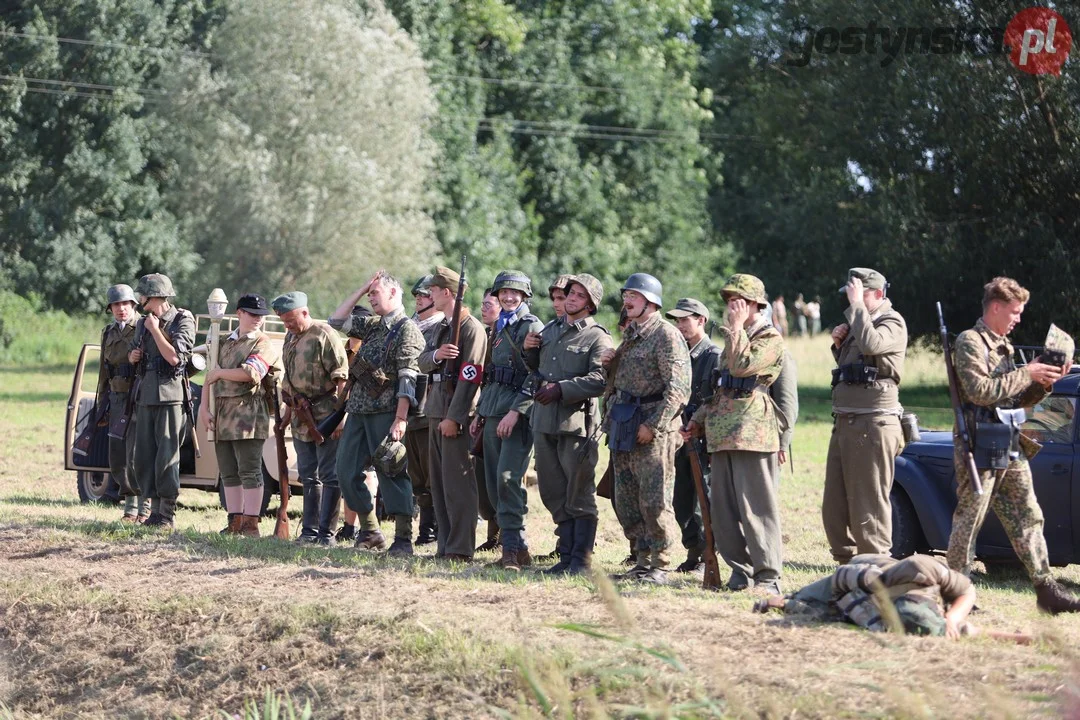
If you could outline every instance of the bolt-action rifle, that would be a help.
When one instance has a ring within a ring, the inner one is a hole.
[[[959,392],[958,380],[951,355],[947,329],[943,315],[941,303],[937,301],[936,306],[938,315],[951,403],[954,411],[955,420],[961,444],[962,456],[974,490],[977,495],[983,494],[980,476],[974,460],[972,443],[964,414]]]

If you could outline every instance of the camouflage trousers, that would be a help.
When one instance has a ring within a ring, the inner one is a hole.
[[[1005,472],[981,471],[980,476],[983,492],[981,496],[975,494],[958,444],[953,454],[957,483],[957,505],[953,516],[952,527],[947,554],[948,565],[953,570],[969,574],[974,556],[976,539],[985,519],[988,509],[993,508],[1009,538],[1018,557],[1024,564],[1030,577],[1034,582],[1050,575],[1047,546],[1043,534],[1044,518],[1035,496],[1030,466],[1026,460],[1011,462]]]
[[[618,518],[628,539],[635,542],[635,548],[640,556],[647,552],[652,568],[666,568],[670,563],[670,549],[680,536],[672,506],[674,483],[674,456],[681,439],[676,432],[660,432],[649,445],[637,445],[632,451],[611,453],[614,463],[614,502]]]

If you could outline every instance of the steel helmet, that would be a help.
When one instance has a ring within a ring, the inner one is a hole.
[[[630,275],[621,290],[623,292],[630,290],[638,292],[644,296],[648,301],[662,308],[662,285],[658,279],[650,274],[642,273],[635,273]]]
[[[591,314],[595,314],[597,311],[603,298],[603,285],[598,279],[588,273],[583,273],[578,275],[570,276],[566,289],[568,290],[570,284],[579,284],[584,288],[592,303],[593,308]]]
[[[136,294],[149,298],[158,297],[166,298],[176,296],[170,279],[165,275],[158,273],[141,276],[136,288]]]
[[[394,440],[388,435],[375,450],[372,461],[375,468],[387,478],[398,477],[407,468],[407,455],[405,446],[400,442]]]
[[[573,275],[565,274],[560,274],[552,282],[548,288],[549,299],[554,290],[556,289],[565,291],[573,277]]]
[[[128,285],[124,284],[119,284],[109,287],[106,296],[106,311],[113,303],[122,302],[129,302],[137,304],[132,288]]]
[[[496,277],[491,290],[492,295],[497,295],[499,290],[508,288],[523,292],[526,298],[532,298],[531,280],[523,272],[510,270],[500,272]]]
[[[430,293],[431,282],[433,277],[430,273],[422,277],[416,282],[412,288],[411,294],[414,296],[421,295],[419,296],[430,297],[431,291]]]
[[[755,302],[760,306],[765,306],[769,304],[767,299],[763,282],[754,275],[738,273],[731,276],[721,289],[721,295],[727,301],[729,295],[735,295],[743,298],[751,302]]]

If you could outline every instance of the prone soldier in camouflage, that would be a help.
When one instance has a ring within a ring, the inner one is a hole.
[[[487,341],[483,323],[462,306],[460,313],[460,334],[457,345],[450,342],[452,337],[451,326],[456,306],[456,296],[462,281],[459,273],[439,265],[432,276],[431,291],[435,307],[446,316],[428,340],[419,360],[421,371],[429,374],[429,391],[426,409],[429,419],[439,421],[429,427],[429,458],[433,500],[438,525],[436,557],[460,561],[471,561],[475,548],[476,521],[479,507],[475,470],[469,453],[471,441],[467,432],[476,411],[477,398],[482,380]],[[457,360],[456,387],[451,388],[452,380],[446,373],[446,360]]]
[[[428,431],[429,423],[425,411],[428,376],[422,373],[417,375],[417,406],[415,412],[409,416],[404,442],[407,452],[408,473],[412,484],[414,500],[419,510],[419,528],[415,544],[419,546],[437,541],[436,523],[431,491],[428,455]],[[419,279],[411,290],[415,303],[415,313],[413,317],[426,342],[444,317],[435,307],[431,298],[430,283],[433,275],[428,274]]]
[[[763,281],[749,274],[733,274],[720,291],[727,304],[725,322],[720,328],[725,342],[711,399],[697,411],[684,432],[685,438],[704,433],[711,456],[710,511],[718,551],[732,570],[728,589],[741,590],[754,586],[778,595],[782,563],[782,540],[776,479],[782,427],[769,389],[781,371],[785,347],[782,336],[760,314],[767,303]]]
[[[376,451],[387,437],[396,443],[405,435],[409,410],[416,404],[417,359],[424,345],[423,334],[403,311],[401,284],[385,271],[378,271],[366,285],[345,299],[332,315],[329,325],[363,341],[350,367],[350,375],[355,378],[347,406],[348,415],[338,452],[338,471],[346,503],[363,519],[355,547],[363,549],[382,549],[386,541],[377,525],[372,527],[373,499],[364,480],[369,459],[374,459],[379,480],[380,493],[387,515],[395,517],[395,539],[388,552],[395,555],[412,555],[412,484],[404,468],[389,475],[388,470],[397,470],[397,463],[386,464],[378,462]],[[368,296],[374,316],[362,318],[351,312],[362,295]]]
[[[959,431],[954,427],[954,458],[957,500],[947,554],[948,564],[954,570],[970,574],[976,539],[988,509],[992,507],[1035,586],[1038,608],[1051,613],[1080,611],[1080,601],[1068,594],[1051,576],[1046,543],[1043,534],[1044,517],[1035,495],[1027,454],[1035,449],[1025,443],[1003,470],[991,469],[980,452],[980,427],[985,427],[983,440],[989,440],[993,424],[1001,422],[994,410],[1032,407],[1048,395],[1055,381],[1061,378],[1071,364],[1071,357],[1063,367],[1037,361],[1018,368],[1013,361],[1013,348],[1007,336],[1019,322],[1030,293],[1011,278],[997,277],[984,286],[983,314],[974,327],[961,333],[953,344],[954,364],[960,398],[981,479],[983,495],[976,495],[964,460]]]
[[[480,401],[471,434],[478,429],[479,418],[483,418],[484,470],[488,496],[495,508],[503,554],[496,564],[516,571],[531,563],[525,532],[525,516],[528,511],[524,477],[532,455],[533,439],[528,416],[533,404],[533,390],[530,371],[525,362],[523,344],[527,335],[542,330],[543,324],[530,310],[525,301],[532,297],[531,280],[520,271],[510,270],[498,273],[492,286],[492,293],[498,300],[501,309],[491,333]]]
[[[662,306],[662,286],[654,276],[636,272],[628,278],[622,289],[623,305],[630,321],[625,340],[619,350],[620,360],[613,380],[615,392],[610,409],[605,409],[605,424],[613,457],[615,508],[626,537],[635,542],[636,565],[619,578],[666,584],[666,570],[670,564],[670,549],[679,534],[671,503],[674,481],[674,454],[681,441],[678,433],[681,423],[680,414],[689,399],[691,380],[690,358],[686,343],[676,329],[659,312]],[[602,352],[602,362],[607,366],[615,356],[614,349]]]
[[[710,382],[720,357],[721,349],[712,342],[705,330],[710,317],[708,308],[700,301],[693,298],[681,298],[666,315],[674,321],[689,349],[692,375],[690,399],[682,414],[684,424],[692,418],[694,413],[712,393]],[[687,552],[687,559],[675,569],[679,572],[694,572],[703,567],[702,554],[705,550],[705,535],[691,465],[690,452],[698,452],[692,441],[683,444],[675,453],[675,477],[672,503],[676,521],[682,531],[682,543]],[[699,452],[706,495],[709,487],[709,458],[705,452]]]
[[[936,558],[924,555],[914,555],[899,561],[885,554],[861,554],[829,575],[784,598],[774,595],[755,604],[755,611],[782,610],[786,614],[824,621],[843,620],[872,631],[883,632],[889,630],[887,615],[891,608],[907,634],[941,636],[954,640],[976,632],[966,619],[975,604],[975,589],[967,577],[948,568]],[[888,599],[884,602],[874,590],[875,586],[882,588]]]
[[[215,433],[214,446],[225,497],[229,523],[223,533],[258,537],[263,498],[262,451],[264,442],[269,435],[269,410],[263,387],[264,381],[275,386],[280,372],[278,353],[269,336],[260,329],[269,311],[265,298],[256,294],[244,294],[237,301],[238,327],[220,343],[216,366],[205,375],[204,388],[212,387],[216,405],[215,412],[211,417],[208,403],[201,403],[199,413],[202,423]]]
[[[136,301],[132,288],[124,283],[109,288],[107,292],[107,310],[111,312],[114,320],[102,330],[97,398],[103,398],[108,392],[110,417],[125,413],[136,368],[128,361],[128,352],[134,339],[136,325],[140,318],[135,309]],[[124,500],[123,521],[142,524],[150,515],[150,499],[141,500],[134,465],[135,432],[128,432],[124,440],[109,437],[109,460],[111,476],[118,486],[120,495]]]
[[[892,517],[890,497],[896,459],[904,445],[900,419],[903,411],[898,394],[905,361],[908,334],[905,321],[885,295],[888,284],[882,274],[870,268],[851,268],[848,273],[848,281],[840,290],[848,299],[847,320],[832,331],[832,351],[838,367],[833,370],[832,399],[834,422],[828,452],[821,513],[833,559],[842,564],[856,554],[887,554],[892,544]]]
[[[141,378],[137,401],[135,465],[141,496],[151,498],[151,513],[144,526],[171,528],[174,522],[175,507],[180,487],[179,475],[180,447],[185,429],[184,404],[190,401],[185,373],[195,337],[195,323],[193,315],[187,310],[173,306],[168,300],[175,295],[171,281],[166,275],[154,273],[141,277],[135,292],[147,314],[138,322],[128,357],[130,363],[137,365],[137,373]]]
[[[598,458],[595,435],[600,421],[598,399],[605,387],[602,354],[613,347],[610,333],[593,319],[603,298],[603,286],[594,276],[583,273],[571,277],[566,288],[563,320],[550,323],[539,333],[529,334],[524,343],[526,363],[537,373],[539,383],[531,415],[540,497],[556,524],[558,563],[542,572],[546,574],[582,573],[590,567],[598,521],[595,474]]]
[[[333,412],[348,375],[348,367],[344,345],[338,333],[326,324],[311,318],[306,292],[293,291],[274,298],[271,304],[287,330],[282,347],[282,394],[288,408],[282,419],[290,421],[298,475],[304,489],[300,541],[333,546],[341,502],[341,493],[337,472],[337,453],[341,431],[337,430],[321,444],[317,444],[311,428],[301,414],[293,411],[294,406],[305,404],[309,407],[311,420],[316,426]]]

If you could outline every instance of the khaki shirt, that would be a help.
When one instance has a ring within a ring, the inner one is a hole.
[[[882,410],[900,413],[899,386],[903,372],[908,338],[906,324],[902,316],[892,308],[891,301],[886,297],[872,315],[861,301],[851,305],[845,312],[850,328],[849,333],[839,348],[832,346],[832,351],[838,366],[861,363],[878,368],[878,380],[869,385],[839,383],[832,390],[833,407],[835,411]]]
[[[562,391],[561,401],[546,405],[534,404],[531,413],[531,426],[534,432],[587,436],[599,422],[598,398],[602,395],[605,387],[605,377],[600,355],[613,346],[610,333],[590,315],[570,324],[561,319],[552,322],[541,331],[541,347],[524,351],[525,359],[530,368],[538,373],[541,385],[558,383]]]
[[[476,409],[483,375],[483,366],[487,345],[486,331],[480,320],[469,314],[467,309],[463,308],[460,322],[459,355],[457,359],[458,375],[457,385],[451,396],[449,379],[445,377],[445,361],[435,361],[434,353],[440,346],[449,342],[451,337],[450,318],[443,318],[429,338],[419,359],[420,370],[430,375],[425,411],[428,417],[437,421],[448,417],[466,429]]]

